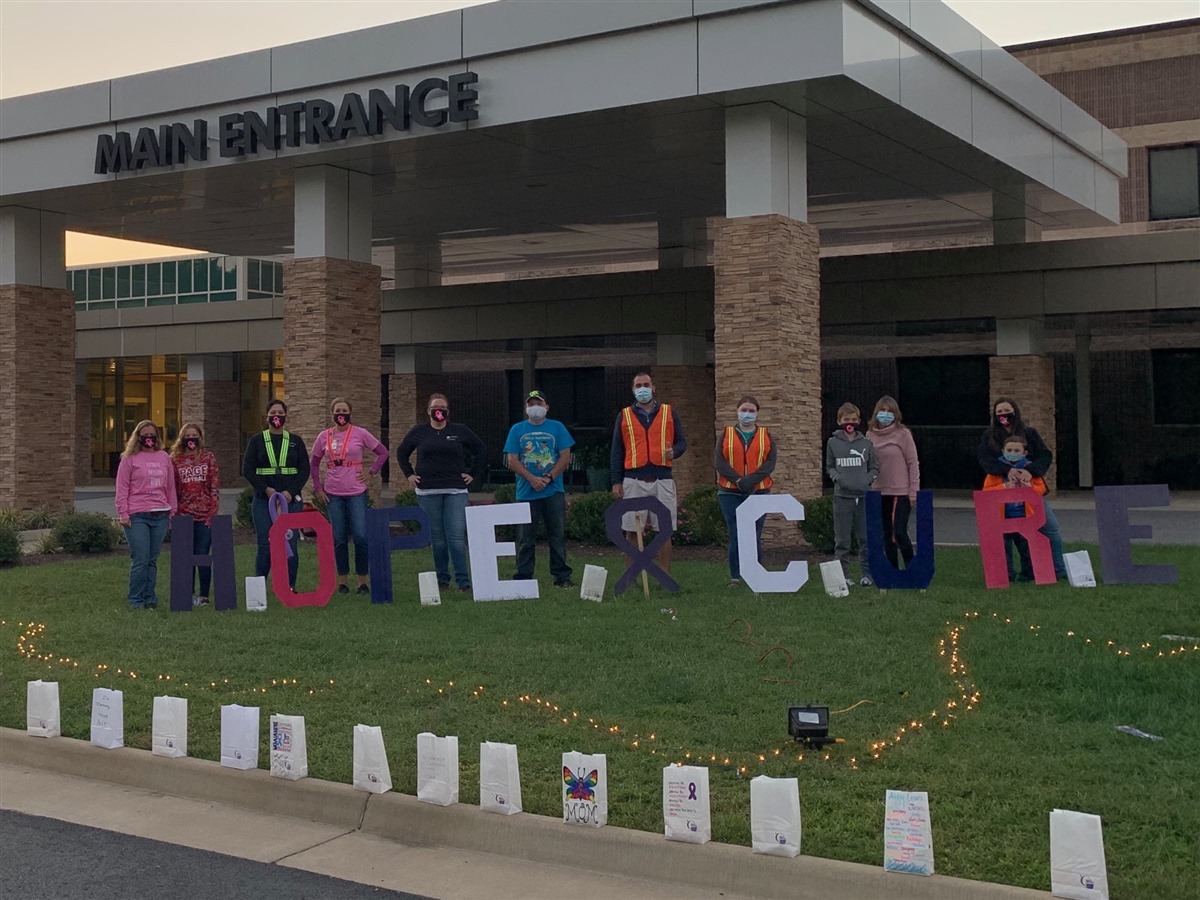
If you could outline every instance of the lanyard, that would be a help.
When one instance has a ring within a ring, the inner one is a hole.
[[[344,466],[346,463],[346,458],[352,435],[354,426],[352,424],[347,426],[341,446],[341,453],[338,455],[334,441],[335,432],[333,428],[328,429],[326,434],[327,442],[327,448],[329,451],[331,460],[334,466]]]

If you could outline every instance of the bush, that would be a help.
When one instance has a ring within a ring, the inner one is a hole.
[[[0,523],[0,566],[9,566],[18,564],[21,559],[19,534],[16,528],[7,523]]]
[[[494,492],[494,501],[496,504],[511,503],[516,501],[516,487],[515,483],[507,483],[498,486]]]
[[[832,496],[824,496],[817,498],[803,501],[805,517],[798,525],[805,540],[814,550],[827,554],[833,554],[835,543],[832,512],[833,500]]]
[[[40,507],[25,514],[23,520],[22,527],[26,530],[36,530],[53,528],[56,521],[54,514],[44,507]]]
[[[499,504],[516,502],[516,483],[507,483],[498,486],[493,495],[493,502]],[[497,540],[506,541],[516,541],[518,536],[518,525],[506,525],[496,527]],[[545,526],[544,520],[538,517],[536,521],[535,541],[545,541],[548,537]]]
[[[246,487],[239,493],[237,508],[235,516],[235,524],[240,527],[247,528],[253,528],[253,517],[252,512],[253,490],[251,487]]]
[[[399,507],[418,506],[417,497],[415,490],[409,488],[396,492],[394,506]]]
[[[24,512],[14,507],[2,507],[0,510],[0,526],[7,526],[17,530],[21,530],[24,517]]]
[[[54,528],[53,537],[55,543],[69,553],[96,553],[109,552],[118,544],[119,533],[109,517],[100,513],[72,513],[63,517]]]
[[[566,519],[566,531],[569,538],[588,544],[601,545],[609,544],[604,517],[608,507],[615,501],[611,491],[596,491],[579,495],[568,505]]]
[[[701,546],[727,544],[728,534],[723,515],[720,510],[717,500],[717,486],[711,485],[698,488],[686,497],[677,510],[677,527],[674,539],[675,544]]]

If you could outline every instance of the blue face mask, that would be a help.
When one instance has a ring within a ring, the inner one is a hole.
[[[744,426],[750,426],[755,424],[757,417],[757,411],[738,411],[737,415],[740,424]]]
[[[882,426],[887,426],[893,423],[895,417],[893,413],[889,411],[881,411],[876,414],[876,421]]]
[[[1006,452],[1003,453],[1004,460],[1009,463],[1016,463],[1024,459],[1024,453],[1020,452]]]
[[[639,387],[634,389],[634,396],[638,403],[647,403],[652,399],[653,393],[652,388],[646,387]]]

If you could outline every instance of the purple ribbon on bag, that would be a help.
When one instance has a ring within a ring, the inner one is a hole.
[[[268,508],[271,518],[273,524],[280,516],[289,512],[288,504],[282,493],[277,491],[268,497]],[[294,552],[291,543],[293,536],[293,531],[289,528],[285,533],[285,537],[287,553],[287,557],[290,558],[294,556]]]
[[[696,794],[697,788],[695,783],[691,782],[688,786],[688,800],[696,800],[697,798]]]

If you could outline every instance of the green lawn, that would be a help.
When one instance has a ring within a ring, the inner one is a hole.
[[[714,840],[749,844],[749,777],[759,773],[799,776],[804,812],[804,853],[879,865],[885,789],[929,791],[938,872],[1048,889],[1048,812],[1058,806],[1102,815],[1113,897],[1174,898],[1197,897],[1197,836],[1200,824],[1200,653],[1161,641],[1160,634],[1200,635],[1200,555],[1192,548],[1144,547],[1136,550],[1138,562],[1171,562],[1180,567],[1180,585],[1076,590],[1061,586],[986,591],[976,551],[941,550],[936,579],[927,594],[856,589],[848,600],[825,597],[817,570],[799,595],[762,597],[727,589],[720,563],[677,562],[678,596],[656,590],[648,604],[636,590],[598,605],[546,586],[541,600],[475,604],[454,592],[439,609],[419,607],[415,572],[429,566],[428,550],[394,554],[397,604],[377,607],[357,596],[335,598],[328,608],[247,612],[170,614],[166,609],[167,553],[158,576],[164,604],[156,611],[130,611],[123,602],[128,563],[122,557],[0,570],[0,725],[24,727],[24,681],[40,677],[60,681],[64,735],[88,738],[91,688],[101,685],[124,689],[126,745],[149,748],[152,696],[167,692],[189,698],[191,755],[217,759],[220,704],[261,704],[263,734],[274,711],[306,716],[311,776],[349,783],[353,724],[382,724],[397,790],[415,793],[415,735],[421,731],[459,735],[463,802],[476,802],[480,740],[509,741],[519,746],[526,811],[558,816],[560,753],[568,748],[609,754],[611,824],[661,832],[661,767],[668,762],[701,759],[710,762]],[[845,739],[828,760],[788,745],[785,710],[790,703],[818,702],[839,709],[870,700],[833,718],[834,732]],[[1116,725],[1132,725],[1167,738],[1155,743],[1116,732]],[[252,547],[238,547],[239,576],[252,570]],[[22,634],[47,659],[25,658],[18,651]],[[613,583],[620,561],[610,554],[589,560],[608,566]],[[951,673],[951,645],[956,637],[961,672]],[[874,760],[871,745],[891,741]],[[311,548],[301,550],[311,575]]]

